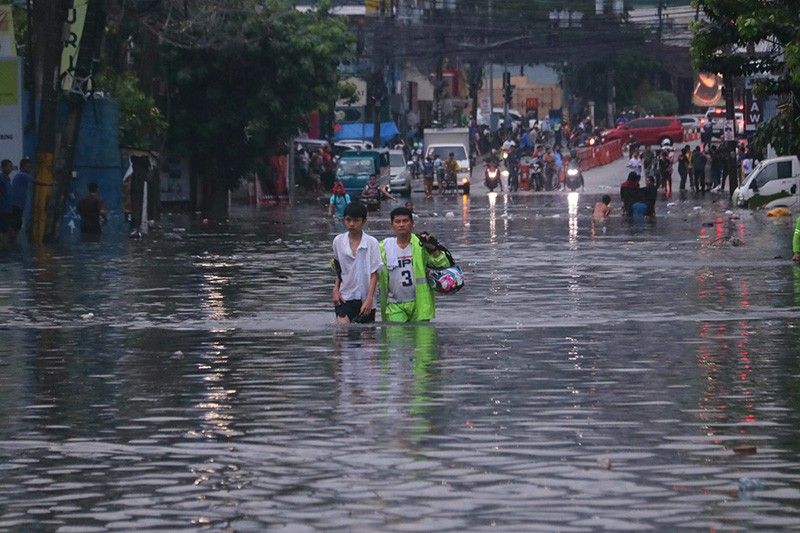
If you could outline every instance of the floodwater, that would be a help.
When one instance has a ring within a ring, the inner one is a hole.
[[[0,254],[0,530],[90,531],[147,529],[280,530],[324,529],[370,531],[447,530],[549,531],[800,528],[800,270],[789,261],[792,224],[741,211],[726,215],[726,202],[691,197],[660,206],[656,223],[591,222],[589,209],[597,195],[477,196],[467,200],[418,201],[417,230],[429,230],[447,244],[467,274],[467,287],[456,295],[439,299],[437,320],[424,325],[335,328],[329,302],[332,277],[327,265],[334,228],[311,206],[238,212],[230,225],[205,227],[170,219],[147,240],[131,241],[107,234],[100,243],[72,240],[38,253],[27,249]],[[387,213],[368,223],[374,236],[388,236]]]

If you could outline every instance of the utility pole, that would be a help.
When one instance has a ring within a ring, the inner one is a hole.
[[[369,104],[372,106],[372,113],[373,131],[372,142],[375,147],[381,146],[381,123],[382,107],[386,92],[384,76],[385,61],[384,40],[387,29],[385,14],[385,2],[381,1],[380,21],[376,24],[373,36],[374,57],[370,81],[372,89],[369,94],[370,98]]]
[[[472,105],[471,116],[471,121],[477,124],[478,93],[482,85],[483,71],[483,67],[478,59],[470,61],[469,68],[469,93]]]
[[[54,172],[58,100],[60,89],[60,67],[66,18],[69,5],[69,0],[57,0],[53,2],[34,2],[33,9],[34,27],[29,29],[36,31],[36,55],[39,60],[37,69],[42,75],[41,81],[39,114],[35,178],[33,191],[31,241],[35,245],[43,243],[47,220],[47,207],[52,192]]]
[[[494,118],[494,112],[493,114],[494,104],[493,91],[494,87],[493,64],[492,58],[490,58],[489,63],[488,90],[489,109],[484,111],[485,114],[488,114],[489,120],[490,131],[494,132],[496,128],[496,122]]]
[[[73,84],[68,95],[68,114],[56,151],[53,193],[48,208],[48,213],[45,240],[54,241],[58,239],[65,208],[72,184],[72,174],[75,150],[78,138],[82,113],[89,84],[99,57],[101,45],[105,29],[106,14],[104,0],[88,0],[85,22],[74,71],[72,76]]]

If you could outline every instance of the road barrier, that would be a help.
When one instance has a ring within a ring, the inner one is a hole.
[[[580,161],[581,170],[587,170],[599,166],[608,164],[622,157],[622,143],[618,139],[607,143],[591,147],[587,147],[578,149],[576,154]]]
[[[699,128],[694,127],[684,128],[684,141],[687,142],[701,139],[700,138],[700,132]]]

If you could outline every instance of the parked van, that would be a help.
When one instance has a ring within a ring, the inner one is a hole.
[[[706,120],[712,124],[712,135],[718,137],[722,138],[726,122],[726,111],[724,107],[710,107],[706,113]],[[735,126],[737,136],[742,136],[744,133],[745,124],[744,117],[741,106],[737,106],[735,112]]]
[[[379,187],[388,186],[390,177],[390,164],[389,151],[385,149],[378,150],[356,150],[343,152],[337,164],[336,178],[344,183],[347,193],[354,199],[360,198],[361,192],[368,181],[370,175],[374,174],[378,177]]]
[[[760,162],[733,193],[733,202],[741,207],[756,208],[763,207],[769,209],[776,207],[796,208],[800,206],[798,202],[800,198],[800,162],[796,156],[786,156],[765,160]]]

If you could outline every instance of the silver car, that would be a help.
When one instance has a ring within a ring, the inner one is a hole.
[[[399,193],[403,196],[407,197],[411,195],[412,185],[412,176],[407,164],[404,152],[401,150],[389,150],[390,168],[390,191]]]

